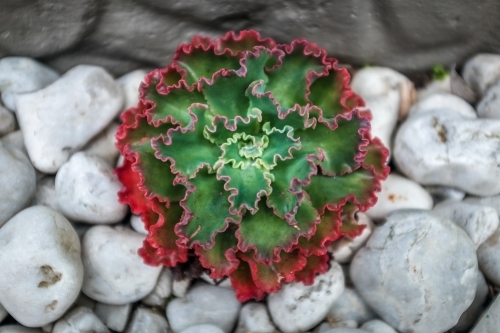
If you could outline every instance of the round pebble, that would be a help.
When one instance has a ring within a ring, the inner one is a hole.
[[[430,95],[414,104],[409,111],[409,116],[428,111],[438,109],[448,109],[456,112],[466,118],[474,119],[478,117],[477,113],[474,109],[468,102],[457,96],[450,93],[436,93],[431,95]]]
[[[14,131],[14,130],[16,126],[16,121],[14,115],[5,108],[0,104],[0,137]]]
[[[474,299],[472,303],[469,307],[461,316],[458,322],[452,329],[453,331],[460,332],[466,332],[474,324],[476,320],[480,315],[483,309],[483,305],[488,297],[489,290],[488,285],[485,279],[483,274],[479,271],[477,278],[477,285],[476,294]]]
[[[101,303],[96,303],[94,313],[106,327],[115,331],[120,332],[124,330],[129,318],[132,308],[132,304],[116,305],[107,304]]]
[[[59,204],[58,206],[57,196],[55,188],[55,177],[51,176],[46,176],[37,181],[35,195],[32,202],[32,205],[43,205],[51,208],[55,210],[59,210]]]
[[[119,125],[115,123],[111,123],[110,125],[90,141],[86,146],[82,148],[82,151],[95,156],[99,157],[107,162],[112,166],[114,166],[118,157],[119,153],[118,149],[115,146],[115,137],[118,126]]]
[[[339,263],[349,263],[352,259],[355,253],[365,244],[372,232],[374,225],[370,218],[364,213],[358,212],[357,214],[358,224],[367,226],[363,230],[361,234],[356,237],[352,238],[347,235],[344,236],[340,239],[333,242],[329,247],[329,252],[332,253],[334,260]]]
[[[494,85],[487,90],[485,96],[481,100],[477,106],[477,112],[479,117],[483,118],[500,119],[500,81]]]
[[[237,320],[241,305],[236,298],[234,290],[229,289],[202,283],[194,286],[188,291],[184,298],[178,298],[171,301],[168,305],[166,311],[167,318],[174,333],[179,333],[191,326],[203,324],[211,324],[217,326],[225,333],[231,332]]]
[[[121,90],[112,77],[100,67],[81,65],[70,70],[50,86],[36,92],[16,96],[17,113],[19,125],[22,131],[27,150],[33,165],[39,170],[46,173],[54,173],[68,160],[70,156],[81,148],[93,137],[105,128],[121,109],[123,98]]]
[[[377,203],[365,212],[371,218],[375,220],[381,220],[383,219],[392,212],[401,209],[432,209],[433,205],[433,200],[430,194],[421,186],[415,182],[399,175],[392,173],[382,183],[382,189],[377,195]]]
[[[472,243],[467,234],[450,221],[439,217],[430,212],[422,210],[404,210],[392,213],[384,224],[375,229],[365,247],[358,251],[350,266],[350,276],[356,288],[362,297],[379,316],[396,329],[403,332],[425,333],[432,332],[444,332],[454,326],[463,312],[469,307],[475,296],[478,270],[476,254]]]
[[[83,268],[80,256],[80,242],[76,233],[69,222],[60,213],[44,206],[33,206],[22,211],[7,222],[0,230],[0,296],[2,304],[8,312],[21,324],[31,327],[40,327],[58,319],[73,303],[79,294],[82,284]]]
[[[374,319],[372,320],[367,322],[362,325],[361,328],[362,329],[368,332],[373,333],[397,333],[396,330],[389,325],[383,321],[378,319]]]
[[[144,236],[126,228],[113,228],[106,226],[94,226],[85,233],[82,243],[82,257],[85,275],[82,290],[86,295],[95,300],[103,303],[120,305],[138,301],[150,293],[154,288],[163,267],[156,267],[145,265],[137,252],[142,245]]]
[[[160,333],[170,333],[170,330],[168,328],[168,323],[165,317],[159,313],[147,308],[138,307],[134,312],[125,333],[141,333],[145,332]]]
[[[142,299],[142,303],[151,306],[155,306],[164,307],[168,298],[171,294],[172,288],[172,274],[170,269],[164,268],[161,273],[159,277],[155,287],[152,292],[148,294],[145,298]]]
[[[84,332],[101,333],[109,333],[108,329],[90,309],[83,307],[77,307],[71,311],[58,321],[55,324],[52,333],[80,333]]]
[[[253,302],[247,302],[241,309],[237,327],[235,333],[246,333],[251,332],[268,333],[272,333],[276,332],[276,328],[274,326],[271,321],[265,304],[261,303]]]
[[[202,324],[204,325],[198,325],[192,326],[186,329],[179,333],[224,333],[221,329],[216,326],[207,324]],[[247,331],[244,332],[248,333]]]
[[[497,228],[495,232],[478,248],[477,253],[478,260],[480,269],[484,274],[489,281],[496,286],[500,287],[500,256],[498,255],[500,252],[500,228]]]
[[[476,55],[467,61],[464,66],[462,74],[463,78],[469,87],[481,96],[484,95],[488,88],[497,82],[500,77],[500,55],[483,53]]]
[[[331,267],[327,272],[316,277],[312,286],[306,286],[300,282],[292,282],[283,286],[279,291],[268,296],[268,307],[273,321],[282,332],[287,333],[294,333],[303,332],[312,328],[321,322],[327,314],[330,308],[341,295],[345,288],[343,272],[339,264],[334,261],[330,261]]]
[[[37,328],[30,328],[18,325],[7,325],[3,326],[0,326],[0,333],[41,333],[41,330]]]
[[[27,157],[19,150],[11,146],[0,141],[0,227],[9,219],[30,203],[36,191],[36,178],[35,171]]]
[[[122,109],[125,110],[131,107],[137,106],[139,99],[139,87],[141,83],[144,79],[148,71],[142,69],[138,69],[124,75],[117,79],[117,82],[120,86],[123,92],[124,98],[124,104]]]
[[[73,155],[67,163],[63,165],[57,174],[55,180],[55,187],[58,204],[62,213],[71,220],[96,224],[106,224],[118,222],[124,218],[128,210],[126,205],[119,203],[117,193],[121,188],[121,184],[113,174],[113,168],[100,158],[86,153],[80,152]]]
[[[330,308],[326,317],[328,322],[340,323],[347,322],[355,322],[355,327],[375,317],[375,315],[355,289],[351,288],[346,288],[343,293],[335,303]]]

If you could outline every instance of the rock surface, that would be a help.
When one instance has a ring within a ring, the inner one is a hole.
[[[95,307],[94,313],[101,321],[105,326],[114,331],[121,332],[124,330],[129,318],[132,308],[132,304],[117,305],[113,305],[101,303],[97,303]]]
[[[409,116],[411,116],[424,112],[437,109],[449,109],[454,111],[466,118],[474,119],[478,117],[477,113],[471,105],[467,102],[461,98],[457,96],[450,93],[435,93],[420,100],[412,106],[409,110]]]
[[[279,291],[268,296],[268,306],[273,322],[277,325],[278,329],[285,333],[295,333],[307,331],[321,322],[328,312],[330,308],[341,295],[345,288],[344,281],[344,276],[340,265],[334,261],[331,261],[331,268],[325,273],[317,276],[312,286],[306,286],[300,282],[292,282],[283,286]]]
[[[265,304],[261,303],[253,302],[247,302],[241,309],[240,313],[237,327],[235,333],[259,332],[262,333],[272,333],[276,332],[276,328],[274,326],[271,321]]]
[[[144,236],[126,228],[112,228],[105,226],[95,226],[86,232],[82,242],[82,258],[85,273],[82,291],[91,298],[103,303],[120,305],[137,301],[144,297],[152,291],[163,267],[154,267],[145,265],[137,253],[143,242]]]
[[[87,153],[101,158],[107,162],[112,166],[114,166],[118,157],[119,152],[115,146],[115,137],[118,124],[113,122],[100,133],[89,142],[82,150]]]
[[[208,324],[204,324],[202,325],[198,325],[192,326],[186,329],[179,333],[224,333],[221,329],[216,326]]]
[[[487,279],[493,284],[500,287],[500,258],[498,254],[500,251],[500,228],[497,228],[495,232],[478,248],[477,253],[478,260],[480,269],[484,274]]]
[[[16,126],[16,121],[14,115],[5,108],[0,104],[0,137],[14,131],[14,130]]]
[[[477,54],[466,62],[463,69],[462,76],[469,87],[471,87],[480,96],[484,95],[489,88],[496,83],[500,76],[500,55],[483,53],[481,54]]]
[[[113,168],[100,158],[83,152],[78,152],[71,157],[68,162],[61,167],[55,178],[55,187],[58,205],[62,213],[71,220],[95,224],[106,224],[118,222],[124,218],[128,209],[126,205],[119,203],[117,194],[122,185],[113,174]]]
[[[19,150],[11,146],[0,141],[0,199],[0,227],[8,220],[26,206],[31,200],[35,193],[36,187],[36,179],[35,170],[26,156]]]
[[[164,268],[161,273],[153,290],[146,297],[142,299],[142,303],[151,306],[155,306],[164,307],[168,298],[171,294],[172,288],[172,274],[170,268]]]
[[[500,158],[500,151],[498,147],[500,143],[500,120],[467,119],[450,110],[436,110],[418,114],[409,118],[400,127],[395,139],[394,154],[395,161],[399,169],[413,180],[425,185],[442,185],[455,187],[471,194],[485,196],[497,194],[500,192],[500,169],[498,165]]]
[[[7,57],[0,60],[0,89],[2,102],[7,108],[13,111],[16,111],[15,96],[17,94],[33,92],[42,89],[55,81],[59,78],[59,74],[55,71],[37,61],[29,58],[17,57]]]
[[[99,319],[90,309],[83,307],[78,307],[71,311],[62,318],[55,323],[52,333],[79,333],[83,332],[104,333],[109,333],[109,331],[103,323]]]
[[[393,211],[401,209],[432,209],[433,204],[433,200],[430,194],[417,183],[399,175],[392,173],[382,183],[382,187],[381,192],[377,194],[378,199],[376,204],[365,212],[371,218],[375,220],[379,220],[383,219]]]
[[[362,325],[361,328],[362,329],[368,332],[373,333],[397,333],[391,326],[381,320],[375,319],[370,321],[369,321]]]
[[[192,287],[188,292],[184,298],[178,298],[171,301],[168,305],[166,311],[166,315],[171,328],[175,333],[179,333],[191,326],[205,324],[211,324],[220,328],[223,332],[227,333],[231,332],[237,320],[241,305],[236,298],[234,290],[219,287],[206,284],[199,284]]]
[[[140,333],[144,332],[159,333],[169,333],[170,331],[168,328],[168,323],[164,316],[150,309],[146,308],[138,307],[135,311],[132,317],[125,333]]]
[[[485,118],[500,119],[500,80],[498,82],[487,90],[484,97],[481,100],[477,106],[477,112],[480,118]],[[500,78],[500,71],[499,73],[499,80]]]
[[[32,205],[43,205],[51,208],[55,210],[59,210],[59,204],[58,206],[57,196],[55,188],[55,177],[51,176],[46,176],[37,182],[35,195],[32,202]]]
[[[105,128],[120,110],[123,103],[123,96],[120,88],[110,75],[101,68],[87,65],[80,65],[70,70],[50,86],[36,92],[16,96],[16,101],[18,120],[31,161],[38,170],[48,173],[55,173],[69,158],[72,154],[80,149],[95,135]]]
[[[0,228],[0,294],[0,298],[3,306],[19,323],[31,327],[39,327],[54,321],[64,314],[73,303],[79,294],[83,277],[83,268],[80,256],[80,243],[76,233],[68,221],[59,213],[49,208],[42,206],[35,206],[26,209],[16,215]]]
[[[368,306],[355,289],[351,288],[346,288],[343,293],[335,303],[330,308],[326,317],[328,322],[332,322],[337,324],[354,322],[357,328],[365,322],[375,317],[374,313]]]
[[[375,229],[365,248],[358,251],[351,264],[350,275],[353,282],[362,297],[378,315],[397,330],[404,332],[424,333],[429,332],[443,332],[454,326],[458,321],[460,316],[471,304],[476,292],[478,268],[476,256],[472,242],[464,232],[449,220],[440,218],[429,212],[418,210],[406,210],[392,213],[383,225]]]
[[[487,299],[489,290],[488,285],[483,275],[480,271],[477,277],[477,285],[476,294],[472,304],[469,307],[461,316],[457,324],[451,329],[457,332],[465,332],[475,323],[477,319],[480,315],[483,309],[483,305]]]
[[[127,110],[128,108],[137,106],[139,99],[139,87],[144,78],[148,72],[148,71],[140,69],[126,74],[117,79],[117,81],[122,89],[124,97],[124,104],[122,108],[123,110]]]
[[[41,330],[37,328],[38,329],[32,328],[28,328],[23,326],[17,325],[6,325],[4,326],[0,326],[0,333],[41,333]]]
[[[367,226],[363,230],[361,234],[356,237],[352,238],[347,235],[344,236],[340,239],[333,242],[328,248],[329,252],[333,254],[333,259],[337,262],[342,264],[350,262],[357,251],[362,248],[370,236],[373,230],[374,225],[368,215],[364,213],[358,212],[357,215],[358,220],[358,224]]]
[[[496,332],[500,326],[500,296],[497,296],[487,310],[482,315],[477,323],[474,327],[469,333],[485,333]]]

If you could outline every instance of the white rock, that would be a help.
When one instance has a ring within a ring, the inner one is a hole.
[[[478,260],[480,269],[489,281],[496,286],[500,287],[500,256],[498,255],[500,252],[500,228],[496,228],[498,229],[478,248],[477,253]]]
[[[497,212],[500,216],[500,195],[494,195],[496,196],[482,197],[469,196],[464,199],[464,202],[473,203],[479,204],[485,206],[493,207]]]
[[[15,94],[33,92],[43,88],[55,81],[59,78],[59,74],[48,67],[30,58],[18,57],[6,57],[1,59],[0,60],[0,90],[3,104],[9,109],[13,111],[16,110],[14,99]]]
[[[148,234],[148,230],[146,229],[144,224],[142,220],[141,221],[141,216],[132,214],[130,218],[130,224],[133,230],[134,230],[139,233],[146,235]]]
[[[329,250],[332,253],[334,260],[340,263],[349,263],[352,259],[355,253],[365,244],[372,232],[374,225],[370,218],[364,213],[359,212],[357,215],[358,219],[358,224],[366,226],[361,234],[353,239],[347,235],[340,239],[334,242],[330,245]]]
[[[490,54],[478,54],[467,61],[464,66],[462,76],[469,87],[481,96],[485,93],[487,89],[495,83],[500,77],[500,55]]]
[[[108,328],[118,332],[122,332],[124,330],[129,318],[132,308],[132,304],[117,305],[113,305],[101,303],[97,303],[95,307],[94,313],[101,321]]]
[[[35,194],[36,186],[36,178],[35,171],[28,159],[21,151],[11,146],[0,141],[0,227],[9,219],[29,204]]]
[[[409,116],[411,116],[424,112],[437,109],[449,109],[456,112],[466,118],[474,119],[478,116],[476,112],[472,106],[466,101],[459,97],[450,93],[437,93],[429,96],[419,101],[412,106],[409,111]]]
[[[333,328],[329,330],[320,333],[368,333],[367,331],[355,328],[339,327],[337,328]]]
[[[443,332],[454,326],[458,321],[461,314],[467,309],[474,299],[477,283],[477,260],[473,245],[466,233],[450,221],[425,210],[402,210],[389,215],[386,222],[375,229],[365,247],[356,254],[350,266],[350,276],[357,290],[370,307],[384,320],[399,331],[416,333]]]
[[[94,311],[97,304],[98,303],[94,300],[86,296],[86,295],[82,293],[81,292],[75,302],[75,306],[76,305],[88,308],[93,311]]]
[[[135,311],[127,328],[125,332],[128,333],[169,333],[170,331],[168,328],[168,323],[164,316],[158,313],[146,308],[139,307]]]
[[[83,268],[80,256],[80,243],[75,232],[63,215],[47,207],[41,206],[33,206],[22,211],[7,222],[0,230],[0,287],[0,298],[3,306],[18,322],[26,326],[37,327],[47,324],[59,318],[73,303],[77,297],[82,284]]]
[[[482,315],[479,319],[477,323],[474,327],[469,333],[488,333],[497,332],[500,325],[500,296],[497,296],[486,311]]]
[[[500,192],[500,169],[498,165],[500,161],[500,120],[466,119],[451,110],[435,110],[416,115],[407,119],[400,128],[395,138],[394,158],[399,169],[412,179],[421,184],[430,185],[442,185],[454,187],[475,195],[492,195]]]
[[[0,136],[2,136],[14,131],[16,124],[15,116],[0,104]]]
[[[170,269],[164,268],[161,273],[159,277],[155,287],[152,292],[148,294],[145,298],[142,299],[142,303],[147,305],[152,306],[164,307],[166,304],[167,298],[170,297],[172,289],[172,274]]]
[[[58,321],[54,326],[52,333],[80,333],[84,332],[101,333],[109,333],[109,331],[103,323],[99,319],[90,309],[83,307],[77,307],[71,311]]]
[[[4,307],[0,304],[0,323],[6,318],[8,314]]]
[[[169,302],[166,311],[167,318],[171,328],[176,333],[180,332],[191,326],[202,324],[211,324],[220,328],[223,332],[227,333],[231,332],[237,320],[241,305],[236,298],[234,290],[218,287],[202,283],[192,287],[188,292],[184,298],[175,299]]]
[[[458,332],[467,332],[470,327],[475,323],[477,319],[480,315],[483,309],[483,305],[487,299],[488,293],[488,286],[483,274],[479,272],[477,280],[477,284],[476,295],[473,302],[465,312],[461,316],[458,323],[452,328],[453,331]]]
[[[251,332],[268,333],[272,333],[276,332],[276,328],[274,326],[271,321],[265,304],[261,303],[253,302],[247,302],[241,309],[240,313],[237,327],[235,333],[246,333]]]
[[[331,331],[334,328],[357,328],[358,326],[357,322],[352,320],[348,320],[350,321],[335,322],[331,321],[321,323],[314,331],[314,333],[322,333]]]
[[[119,153],[118,149],[115,146],[115,134],[119,124],[111,123],[110,125],[90,141],[82,150],[87,153],[100,157],[114,167]]]
[[[377,195],[378,199],[376,204],[365,213],[374,220],[382,220],[389,214],[394,211],[401,209],[432,209],[433,204],[433,200],[430,194],[422,187],[417,183],[399,175],[391,173],[386,180],[382,182],[382,191]]]
[[[430,82],[423,88],[417,90],[417,101],[420,101],[433,94],[440,93],[451,93],[451,84],[450,75],[447,75],[446,77],[441,80],[439,80],[435,79]]]
[[[316,277],[312,286],[306,286],[300,282],[294,282],[284,285],[279,291],[268,296],[268,307],[273,321],[282,332],[289,333],[304,332],[320,323],[326,315],[331,307],[344,291],[344,276],[340,265],[334,261],[330,261],[331,267],[327,272]]]
[[[374,319],[372,320],[367,322],[361,326],[361,329],[371,333],[398,333],[392,327],[383,321],[378,319]]]
[[[203,325],[198,325],[192,326],[182,331],[181,333],[224,333],[221,329],[216,326],[208,324],[201,324]]]
[[[112,167],[103,160],[98,157],[80,152],[73,155],[67,163],[62,166],[56,176],[55,182],[58,204],[63,214],[70,219],[75,221],[99,224],[112,223],[118,222],[124,218],[127,212],[127,206],[118,202],[118,197],[117,193],[121,189],[121,185],[114,175]]]
[[[353,321],[356,327],[375,317],[376,316],[360,296],[356,290],[352,288],[346,288],[343,293],[335,303],[330,308],[326,317],[328,322],[336,323],[340,323]]]
[[[137,106],[139,99],[139,87],[144,78],[148,72],[148,71],[142,69],[138,69],[124,75],[117,79],[118,83],[122,89],[124,96],[124,104],[122,109],[125,110],[131,107]]]
[[[51,333],[53,329],[55,323],[49,323],[49,324],[42,326],[41,329],[43,333]]]
[[[82,244],[82,257],[85,273],[82,291],[91,298],[103,303],[120,305],[138,301],[150,293],[154,288],[163,267],[154,267],[145,265],[137,253],[143,242],[144,236],[126,228],[111,228],[107,226],[94,226],[85,233]]]
[[[371,128],[371,132],[374,137],[379,137],[386,147],[391,148],[391,139],[392,133],[397,123],[398,117],[403,117],[407,112],[415,97],[415,90],[411,81],[403,75],[389,68],[377,67],[368,67],[357,72],[353,77],[351,84],[353,91],[360,95],[366,101],[366,107],[372,112]]]
[[[5,326],[0,326],[0,333],[39,333],[42,331],[39,329],[25,327],[18,325],[7,325]]]
[[[500,81],[494,85],[487,90],[485,96],[481,100],[477,106],[477,112],[480,118],[487,118],[500,119]]]
[[[55,177],[51,176],[46,176],[37,182],[35,195],[31,205],[43,205],[51,208],[55,210],[59,210],[56,192],[55,187]]]
[[[72,154],[80,149],[94,136],[105,128],[120,110],[123,102],[121,90],[110,75],[100,67],[81,65],[70,70],[54,83],[46,88],[33,93],[18,95],[16,100],[18,120],[31,161],[36,168],[46,173],[55,173],[69,158]]]
[[[23,152],[26,156],[28,159],[28,156],[26,148],[24,144],[24,140],[22,134],[23,133],[19,130],[12,132],[2,137],[1,140],[4,144],[9,145]]]
[[[185,297],[192,280],[190,279],[184,279],[182,280],[173,280],[172,287],[172,294],[176,297],[181,298]]]
[[[466,232],[471,239],[476,249],[488,238],[495,232],[499,225],[499,216],[494,208],[477,204],[465,202],[446,201],[439,204],[432,210],[437,214],[452,221]]]
[[[426,191],[430,194],[433,199],[435,205],[436,204],[447,200],[454,201],[460,201],[464,199],[466,193],[457,189],[445,186],[433,185],[435,186],[425,186]]]

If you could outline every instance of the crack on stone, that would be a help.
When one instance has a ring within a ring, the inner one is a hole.
[[[55,272],[51,266],[47,265],[44,265],[40,267],[40,270],[45,279],[38,284],[38,288],[48,288],[48,287],[53,285],[60,281],[63,273]]]
[[[431,118],[433,119],[432,126],[436,131],[440,140],[442,143],[446,143],[447,141],[447,129],[444,125],[439,123],[437,118],[435,117]]]

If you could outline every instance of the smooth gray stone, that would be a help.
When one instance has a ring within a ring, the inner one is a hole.
[[[480,318],[476,325],[469,333],[487,333],[498,332],[500,325],[500,297],[497,296],[496,298],[487,310],[483,314]]]

